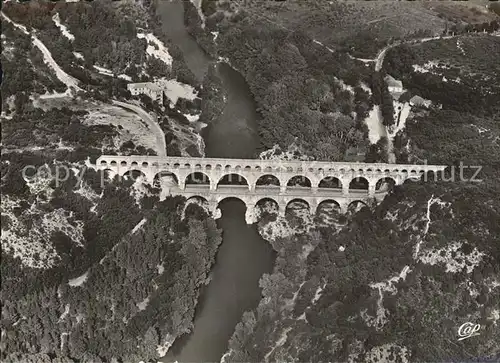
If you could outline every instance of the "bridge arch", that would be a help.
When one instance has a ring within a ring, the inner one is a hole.
[[[317,207],[316,214],[318,215],[322,213],[329,215],[332,214],[340,214],[341,212],[341,207],[340,203],[333,199],[327,199],[320,202]]]
[[[256,213],[256,217],[259,218],[265,217],[271,215],[278,214],[280,213],[280,209],[279,204],[276,200],[270,197],[266,197],[261,199],[256,202],[254,208]]]
[[[329,189],[342,189],[342,183],[340,179],[336,177],[332,176],[327,176],[320,180],[318,187],[320,188]]]
[[[253,205],[251,205],[251,206],[247,204],[244,198],[242,198],[235,196],[226,196],[222,197],[218,197],[214,204],[215,209],[213,210],[219,209],[223,214],[225,210],[225,204],[233,202],[237,202],[237,205],[231,207],[231,211],[234,211],[234,209],[238,209],[238,213],[243,213],[246,215],[249,209],[253,209]]]
[[[256,188],[260,186],[280,186],[280,180],[274,175],[270,174],[266,174],[261,176],[256,180]]]
[[[286,184],[287,187],[291,187],[298,186],[311,188],[312,184],[311,179],[303,175],[298,175],[294,176],[289,179],[288,180]]]
[[[130,169],[123,174],[123,176],[126,180],[130,180],[133,182],[137,181],[140,178],[146,179],[146,176],[144,172],[140,170],[136,169]]]
[[[177,174],[173,172],[169,171],[161,171],[157,173],[156,173],[153,179],[153,186],[156,187],[160,187],[162,183],[161,184],[162,179],[167,179],[167,182],[169,182],[174,185],[179,186],[179,178]]]
[[[305,200],[300,198],[296,198],[291,200],[286,204],[285,211],[287,213],[291,211],[298,211],[307,209],[309,212],[311,207],[309,203]]]
[[[249,183],[247,179],[242,174],[236,173],[229,173],[224,175],[219,179],[217,183],[217,188],[221,185],[245,185],[249,186]]]
[[[201,196],[196,195],[187,199],[184,205],[183,212],[183,219],[187,216],[193,216],[196,218],[197,216],[201,216],[200,214],[201,210],[197,208],[193,206],[198,206],[207,213],[212,211],[210,209],[210,204],[207,199]]]
[[[359,176],[352,179],[351,180],[349,184],[349,190],[368,190],[369,186],[369,181],[364,177]]]
[[[205,184],[209,185],[210,183],[210,179],[208,175],[202,172],[196,171],[198,172],[193,172],[187,175],[185,179],[185,183],[186,185],[191,184]]]
[[[349,214],[353,214],[357,212],[363,208],[368,206],[364,201],[360,200],[355,200],[348,204],[347,211]]]
[[[203,206],[207,206],[209,205],[209,201],[204,197],[203,196],[193,195],[195,196],[189,197],[186,201],[186,206],[188,206],[190,204],[195,203]]]
[[[377,191],[389,191],[393,189],[396,184],[397,184],[395,179],[391,177],[382,177],[384,178],[380,178],[376,183],[375,188]]]

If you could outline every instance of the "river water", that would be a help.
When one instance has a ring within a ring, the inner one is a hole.
[[[223,231],[223,241],[219,249],[212,272],[212,279],[201,295],[195,315],[194,329],[190,335],[177,340],[165,358],[163,362],[218,362],[226,350],[231,336],[244,311],[249,310],[257,306],[262,294],[258,282],[263,273],[272,271],[275,256],[270,244],[261,238],[254,226],[248,226],[245,221],[245,204],[239,200],[228,199],[221,202],[222,217],[216,222]],[[205,151],[206,157],[250,158],[254,156],[259,144],[257,129],[255,104],[247,84],[242,76],[225,63],[218,63],[217,68],[218,74],[228,95],[227,103],[220,118],[204,130]],[[201,81],[212,61],[185,29],[183,22],[183,4],[181,0],[168,1],[160,0],[158,7],[164,30],[170,38],[181,50],[188,66],[198,79]]]

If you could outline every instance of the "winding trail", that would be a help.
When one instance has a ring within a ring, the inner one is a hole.
[[[79,81],[75,78],[66,73],[56,62],[53,58],[50,52],[47,48],[42,41],[39,40],[33,32],[32,33],[28,32],[26,27],[22,25],[16,23],[7,16],[6,16],[4,12],[1,12],[2,17],[8,22],[12,24],[17,28],[21,30],[25,34],[31,36],[32,42],[43,54],[44,61],[49,67],[53,69],[56,74],[56,77],[70,89],[73,89],[77,91],[83,90],[78,86]]]
[[[140,107],[136,105],[115,100],[111,100],[113,104],[121,107],[131,111],[135,113],[145,122],[155,135],[157,142],[157,152],[158,156],[167,156],[166,150],[166,146],[165,135],[163,131],[159,125],[156,120],[156,115],[153,116],[149,113]]]

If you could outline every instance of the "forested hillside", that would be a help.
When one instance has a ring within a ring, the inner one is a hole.
[[[193,91],[198,85],[174,48],[159,48],[163,43],[149,35],[147,40],[141,34],[153,33],[157,26],[141,3],[87,2],[74,3],[34,1],[25,3],[11,2],[2,5],[2,158],[1,167],[2,219],[2,337],[0,345],[2,362],[108,362],[118,359],[124,362],[157,361],[177,337],[191,330],[200,288],[208,282],[208,275],[221,239],[214,221],[200,207],[188,206],[183,198],[167,198],[160,201],[159,189],[153,188],[135,175],[120,179],[94,169],[96,158],[103,154],[157,154],[157,145],[154,135],[140,117],[110,103],[113,98],[133,103],[160,114],[159,122],[168,136],[170,150],[180,151],[177,142],[178,120],[190,125],[183,113],[200,110],[199,100],[180,99],[166,111],[144,97],[132,97],[125,87],[129,81],[150,81],[160,77],[193,82]],[[172,64],[165,63],[169,50],[173,55]]]
[[[500,123],[498,66],[499,36],[464,34],[457,37],[394,47],[388,51],[380,75],[388,74],[403,81],[403,93],[393,107],[408,106],[409,113],[402,124],[399,117],[394,118],[394,151],[400,163],[446,164],[450,166],[442,177],[429,175],[420,182],[408,182],[397,188],[374,210],[365,208],[348,220],[347,226],[315,224],[305,232],[270,239],[279,254],[273,274],[260,279],[264,297],[257,309],[245,313],[230,342],[224,362],[253,361],[351,361],[377,362],[382,361],[497,361],[500,357],[500,292],[500,207],[498,200],[500,193]],[[457,342],[457,329],[466,321],[482,325],[479,336]],[[269,226],[281,223],[280,217],[267,217],[261,224],[261,232],[268,235]],[[420,96],[426,102],[408,104],[412,96]],[[275,69],[272,75],[287,71]],[[252,47],[250,40],[245,47]]]
[[[499,34],[466,34],[475,30],[494,30],[497,13],[469,5],[422,2],[342,2],[289,0],[284,1],[201,1],[201,15],[191,1],[186,4],[185,22],[210,56],[229,63],[245,77],[258,107],[262,149],[286,150],[293,144],[296,157],[343,161],[352,148],[366,153],[365,161],[387,161],[389,144],[397,162],[450,165],[443,176],[430,175],[394,188],[380,205],[327,219],[265,213],[257,226],[277,253],[274,271],[261,277],[262,298],[257,308],[245,313],[230,340],[224,362],[496,361],[500,359],[500,94]],[[117,98],[159,115],[157,121],[166,140],[168,155],[201,154],[189,119],[216,120],[227,97],[213,68],[201,84],[188,69],[178,48],[163,33],[149,1],[103,1],[86,2],[10,1],[2,6],[2,159],[1,163],[2,301],[1,362],[157,362],[177,338],[191,331],[201,288],[208,283],[222,233],[206,210],[179,197],[160,198],[160,190],[133,173],[121,179],[95,169],[95,159],[102,154],[158,154],[156,138],[142,118],[110,103]],[[127,83],[160,79],[183,89],[183,96],[173,101],[167,97],[163,106],[143,96],[133,98],[126,88]],[[366,120],[374,105],[379,106],[384,128],[390,135],[371,145]],[[478,336],[458,342],[457,327],[467,322],[482,325]],[[403,92],[395,97],[389,90],[385,75],[402,81]],[[408,44],[409,39],[437,36],[449,37]],[[392,45],[384,58],[376,56],[388,44]],[[384,60],[376,72],[376,60]]]
[[[328,160],[343,160],[349,151],[353,149],[367,154],[365,161],[384,161],[379,149],[384,148],[384,141],[376,147],[369,147],[366,124],[370,109],[380,104],[384,125],[390,125],[394,122],[391,97],[379,73],[373,67],[377,54],[387,44],[442,35],[453,28],[457,31],[469,23],[489,24],[496,19],[495,13],[472,6],[427,5],[423,2],[339,2],[311,1],[306,4],[300,1],[291,0],[286,2],[235,1],[203,2],[201,9],[205,18],[201,21],[197,10],[191,3],[187,3],[186,21],[192,33],[208,52],[221,60],[226,60],[245,77],[255,98],[260,116],[259,129],[263,149],[269,149],[278,144],[283,150],[294,144],[299,144],[304,153],[317,159]]]
[[[499,204],[494,202],[500,190],[485,191],[478,185],[452,185],[448,182],[422,183],[401,186],[373,211],[364,208],[344,229],[320,228],[315,232],[276,240],[272,245],[279,253],[274,273],[261,279],[264,297],[256,311],[246,313],[231,339],[226,361],[312,361],[316,362],[341,361],[379,361],[384,356],[390,361],[459,361],[477,358],[484,361],[498,357],[500,333],[499,324],[500,253]],[[481,324],[481,336],[458,342],[456,336],[458,327],[468,321]]]

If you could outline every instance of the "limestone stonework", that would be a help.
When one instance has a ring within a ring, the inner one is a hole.
[[[337,204],[342,212],[346,212],[350,204],[357,202],[381,201],[389,191],[384,186],[384,182],[391,182],[398,186],[409,179],[420,180],[423,174],[430,172],[443,172],[446,166],[436,165],[379,164],[375,163],[306,161],[287,161],[243,159],[136,156],[118,156],[104,155],[97,159],[97,168],[122,176],[134,171],[142,173],[148,182],[153,184],[164,176],[170,176],[176,180],[177,184],[170,188],[170,194],[184,196],[189,199],[194,197],[203,198],[209,203],[211,209],[214,213],[223,199],[232,197],[241,199],[247,206],[247,216],[253,216],[253,208],[263,199],[272,199],[277,203],[280,214],[284,213],[288,204],[295,200],[302,200],[308,204],[312,213],[316,212],[317,206],[326,201],[331,201]],[[229,175],[246,182],[246,185],[221,185],[220,181]],[[258,185],[257,181],[264,176],[275,176],[279,182],[279,186],[269,185]],[[297,177],[308,182],[308,187],[290,185],[290,179]],[[320,186],[321,182],[328,179],[336,182],[339,188],[328,188]],[[364,181],[368,189],[352,189],[353,181]],[[186,184],[187,179],[195,175],[194,179],[207,184]]]

